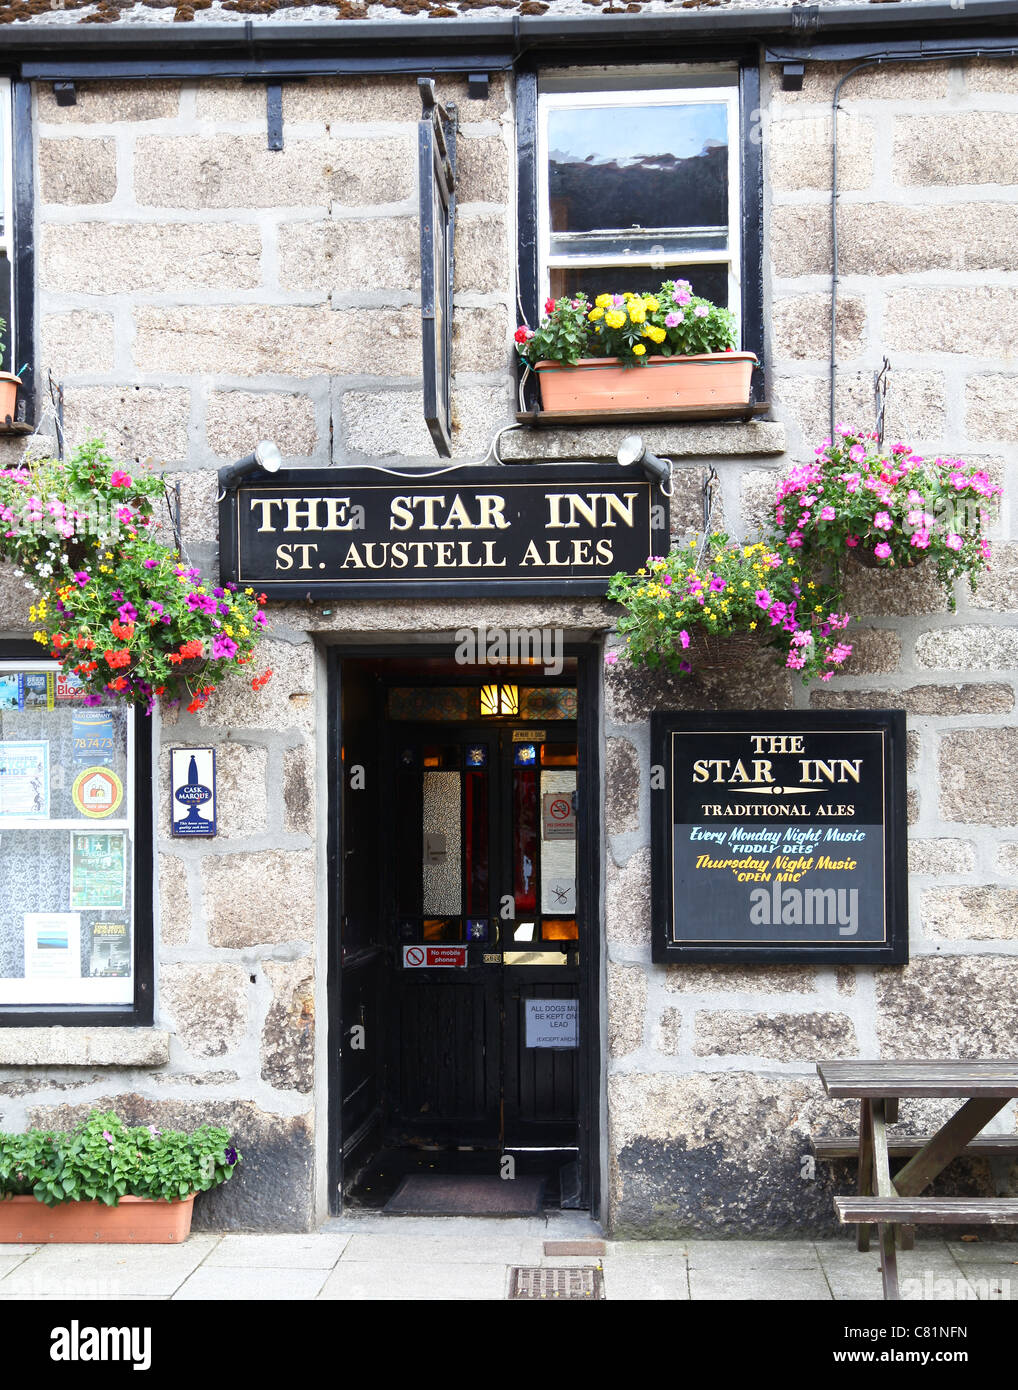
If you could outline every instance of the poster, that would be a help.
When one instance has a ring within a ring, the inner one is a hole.
[[[21,708],[20,701],[20,687],[18,675],[14,673],[0,674],[0,712],[15,711]]]
[[[127,844],[124,832],[99,834],[71,832],[70,839],[71,863],[70,903],[72,909],[90,908],[121,909],[125,908]]]
[[[80,976],[80,915],[74,912],[64,913],[25,913],[24,918],[24,978],[64,978]]]
[[[126,922],[100,922],[91,924],[91,940],[90,977],[113,978],[129,977],[131,973],[131,943]]]
[[[34,819],[45,820],[49,818],[49,745],[47,741],[0,741],[0,823],[6,820]]]
[[[83,709],[72,712],[72,745],[74,763],[80,766],[112,765],[114,752],[114,738],[113,719],[110,711],[99,709]]]
[[[79,677],[72,673],[57,672],[55,676],[55,697],[56,701],[83,700],[85,693],[82,682]]]
[[[652,863],[656,960],[718,958],[710,953],[724,950],[726,959],[894,960],[906,949],[904,845],[904,716],[894,710],[850,715],[796,712],[714,715],[657,715],[651,725],[655,760],[665,773],[655,805]]]

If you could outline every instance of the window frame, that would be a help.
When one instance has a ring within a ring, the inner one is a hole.
[[[737,69],[738,113],[738,141],[731,151],[732,158],[738,150],[741,211],[738,223],[741,262],[740,344],[743,351],[753,352],[764,363],[763,280],[763,177],[759,50],[743,47],[696,58],[696,73]],[[517,179],[517,310],[521,321],[535,326],[540,320],[540,249],[538,225],[540,174],[538,77],[553,68],[536,60],[517,68],[516,85]],[[692,65],[675,63],[663,68],[659,53],[641,65],[638,56],[617,71],[621,74],[645,73],[647,91],[659,80],[694,72]],[[525,380],[520,406],[531,410],[538,399],[538,385],[532,373]],[[766,401],[767,379],[763,364],[753,371],[753,401]]]
[[[726,110],[729,159],[726,235],[727,247],[722,251],[678,252],[667,256],[669,276],[675,266],[715,264],[728,266],[728,304],[741,328],[742,270],[741,243],[741,162],[738,157],[739,137],[739,94],[736,68],[728,64],[717,76],[726,73],[735,80],[714,85],[692,83],[656,86],[654,77],[647,86],[538,92],[537,226],[540,299],[550,295],[550,270],[568,267],[584,268],[602,266],[612,269],[647,266],[651,258],[616,254],[558,257],[553,254],[550,209],[548,120],[551,112],[601,108],[626,108],[674,105],[723,104]],[[605,291],[614,287],[605,282]]]
[[[24,365],[17,403],[27,423],[34,423],[36,398],[35,367],[36,345],[34,209],[35,190],[31,84],[14,76],[6,76],[0,71],[0,138],[3,142],[5,157],[0,164],[0,196],[4,204],[5,229],[0,244],[7,250],[11,277],[10,312],[1,314],[7,321],[4,337],[6,348],[0,363],[0,370],[15,372]]]
[[[131,905],[132,913],[134,975],[134,998],[128,1003],[21,1004],[0,1002],[0,1027],[93,1026],[151,1026],[154,1015],[154,928],[153,891],[152,738],[151,721],[137,708],[133,713],[133,754],[129,763],[134,780],[131,839],[133,893]],[[40,648],[33,642],[0,640],[0,662],[51,670],[59,670],[59,664],[39,656]]]

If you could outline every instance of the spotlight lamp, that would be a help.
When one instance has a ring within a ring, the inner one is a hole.
[[[253,452],[248,454],[233,464],[219,470],[220,496],[221,501],[227,489],[235,485],[245,478],[259,471],[270,474],[276,473],[281,468],[282,458],[279,448],[271,441],[262,439],[256,446]]]
[[[661,458],[647,450],[643,440],[639,435],[628,435],[622,440],[617,452],[617,461],[624,466],[640,465],[649,481],[658,483],[666,497],[671,495],[671,482],[672,464],[670,460]]]

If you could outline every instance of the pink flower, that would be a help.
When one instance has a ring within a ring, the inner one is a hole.
[[[930,535],[929,530],[919,529],[912,535],[910,544],[918,548],[924,549],[928,548],[930,541]]]
[[[873,521],[874,528],[886,531],[892,529],[892,520],[889,514],[885,511],[881,511],[876,514]]]
[[[684,321],[684,314],[681,310],[677,310],[666,315],[665,322],[666,327],[672,328],[677,326]]]
[[[112,487],[120,487],[127,488],[132,485],[132,478],[125,472],[121,470],[116,470],[112,473],[110,481]]]
[[[882,560],[890,557],[892,553],[890,545],[886,542],[880,542],[874,549],[874,554],[877,558]]]
[[[849,458],[856,463],[862,463],[865,459],[865,448],[859,444],[855,444],[849,450]]]
[[[834,520],[836,515],[835,510],[833,506],[827,505],[820,511],[820,519],[826,521]]]
[[[612,666],[616,664],[618,660],[618,653],[611,651],[605,654],[605,664],[608,666]]]
[[[672,582],[672,577],[669,573],[663,576],[662,581],[662,586],[670,586]]]
[[[701,318],[707,317],[710,312],[709,306],[701,305],[694,308],[694,316]]]
[[[681,630],[679,634],[680,642],[683,649],[689,648],[690,643],[690,638],[688,632],[685,630]]]
[[[846,535],[845,540],[846,545],[853,548],[859,544],[859,537],[856,535]]]
[[[755,602],[759,608],[766,610],[770,602],[770,593],[765,589],[758,589],[755,594]]]

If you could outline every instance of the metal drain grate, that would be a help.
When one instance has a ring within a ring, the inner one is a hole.
[[[525,1301],[538,1300],[587,1300],[604,1298],[602,1271],[596,1267],[512,1267],[509,1300]]]

